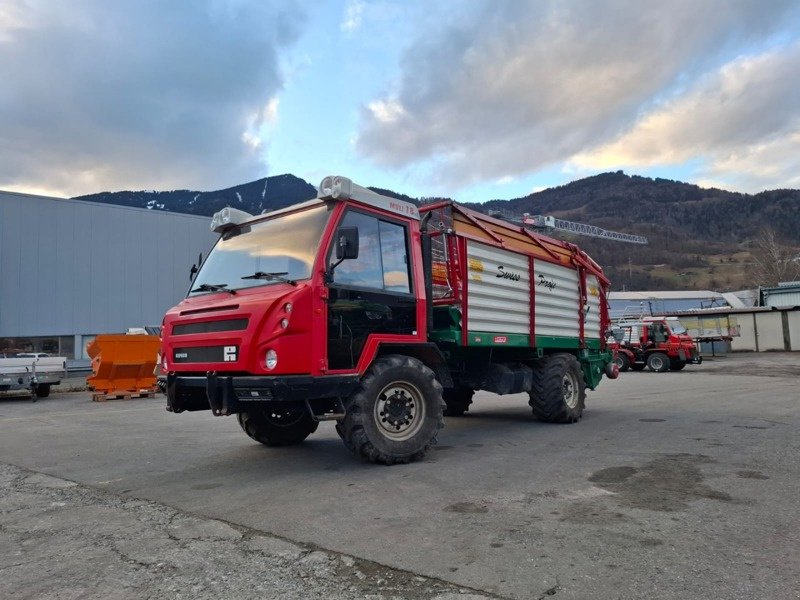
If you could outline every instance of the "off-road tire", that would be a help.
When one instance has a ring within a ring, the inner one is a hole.
[[[671,360],[670,363],[670,370],[676,371],[680,371],[681,370],[685,367],[687,363],[686,361],[676,360]]]
[[[365,374],[355,392],[345,400],[345,417],[337,422],[336,429],[346,446],[358,456],[375,463],[391,464],[406,463],[421,459],[432,445],[436,444],[438,432],[444,425],[443,412],[445,404],[442,398],[442,387],[435,377],[434,372],[417,359],[401,355],[387,355],[376,360]]]
[[[532,365],[534,373],[532,390],[528,393],[530,397],[529,404],[532,408],[533,415],[539,420],[555,423],[575,423],[580,419],[585,406],[586,386],[583,374],[578,361],[574,355],[563,353],[559,353],[542,358]]]
[[[319,423],[312,418],[304,404],[296,403],[285,403],[285,405],[257,409],[237,414],[238,422],[245,433],[254,440],[268,446],[285,446],[297,444],[304,440],[317,429]]]
[[[51,391],[51,384],[47,383],[47,384],[37,384],[36,394],[38,398],[45,398],[49,396]]]
[[[445,388],[442,395],[446,406],[444,410],[444,416],[461,416],[468,412],[469,407],[472,403],[472,398],[474,394],[474,389],[459,387],[457,388]]]
[[[642,371],[646,368],[646,364],[642,363],[635,363],[631,364],[631,369],[638,372]]]
[[[614,362],[618,367],[620,372],[625,372],[629,370],[630,366],[630,362],[626,354],[618,353],[614,361]]]
[[[647,356],[647,367],[654,372],[665,372],[669,370],[670,366],[670,362],[668,356],[661,352],[654,352]]]

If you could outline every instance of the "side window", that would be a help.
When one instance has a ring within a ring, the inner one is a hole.
[[[343,261],[335,270],[334,279],[337,284],[405,293],[411,293],[407,254],[406,228],[400,225],[380,220],[375,217],[351,211],[347,213],[342,221],[341,226],[357,226],[359,231],[359,258]]]
[[[406,293],[411,293],[409,280],[406,237],[406,228],[396,224],[380,221],[379,226],[383,267],[383,284],[385,290]]]

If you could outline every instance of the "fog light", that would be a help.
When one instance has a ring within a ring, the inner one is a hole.
[[[280,321],[280,325],[282,329],[284,329],[288,328],[289,324],[289,320],[285,318]]]
[[[277,354],[274,350],[271,349],[267,351],[265,364],[267,369],[272,370],[277,366],[278,359]]]
[[[287,313],[291,313],[293,307],[291,302],[289,302],[284,305],[283,310]]]

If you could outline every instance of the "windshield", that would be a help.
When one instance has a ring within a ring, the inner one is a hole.
[[[328,206],[321,205],[304,211],[237,228],[225,233],[212,250],[192,284],[190,295],[223,290],[232,290],[273,284],[280,281],[305,279],[310,277],[321,236],[329,216]],[[264,274],[278,274],[276,278]]]
[[[668,322],[672,333],[678,335],[685,334],[687,331],[685,327],[678,321],[672,321],[672,320]]]

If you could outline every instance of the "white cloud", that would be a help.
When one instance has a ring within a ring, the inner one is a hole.
[[[442,167],[435,171],[449,185],[461,185],[530,173],[616,138],[663,97],[680,92],[700,75],[714,70],[734,48],[764,45],[776,34],[796,26],[796,2],[744,0],[733,5],[683,0],[633,6],[623,0],[600,3],[589,0],[553,2],[487,2],[466,4],[436,30],[425,29],[403,60],[401,80],[391,94],[368,103],[362,111],[357,148],[361,155],[385,167],[400,169],[432,160]]]
[[[626,132],[613,141],[573,157],[571,163],[581,169],[602,169],[677,164],[696,159],[704,160],[698,176],[703,179],[733,183],[749,191],[758,191],[765,186],[789,187],[800,182],[798,175],[800,140],[800,89],[795,81],[800,69],[800,42],[790,46],[752,57],[740,57],[701,80],[684,94],[646,113]]]
[[[345,8],[345,14],[340,26],[342,31],[353,33],[361,27],[365,5],[363,0],[349,0]]]
[[[290,0],[271,2],[214,0],[207,3],[143,3],[132,0],[77,0],[68,3],[3,0],[0,24],[0,81],[14,83],[0,88],[0,189],[46,189],[74,195],[106,190],[193,187],[207,190],[265,175],[260,129],[277,118],[277,95],[283,85],[278,55],[297,40],[305,19]]]
[[[373,102],[368,105],[369,110],[371,111],[372,115],[378,122],[387,124],[396,123],[401,117],[405,116],[406,112],[401,104],[395,100],[379,100]]]

